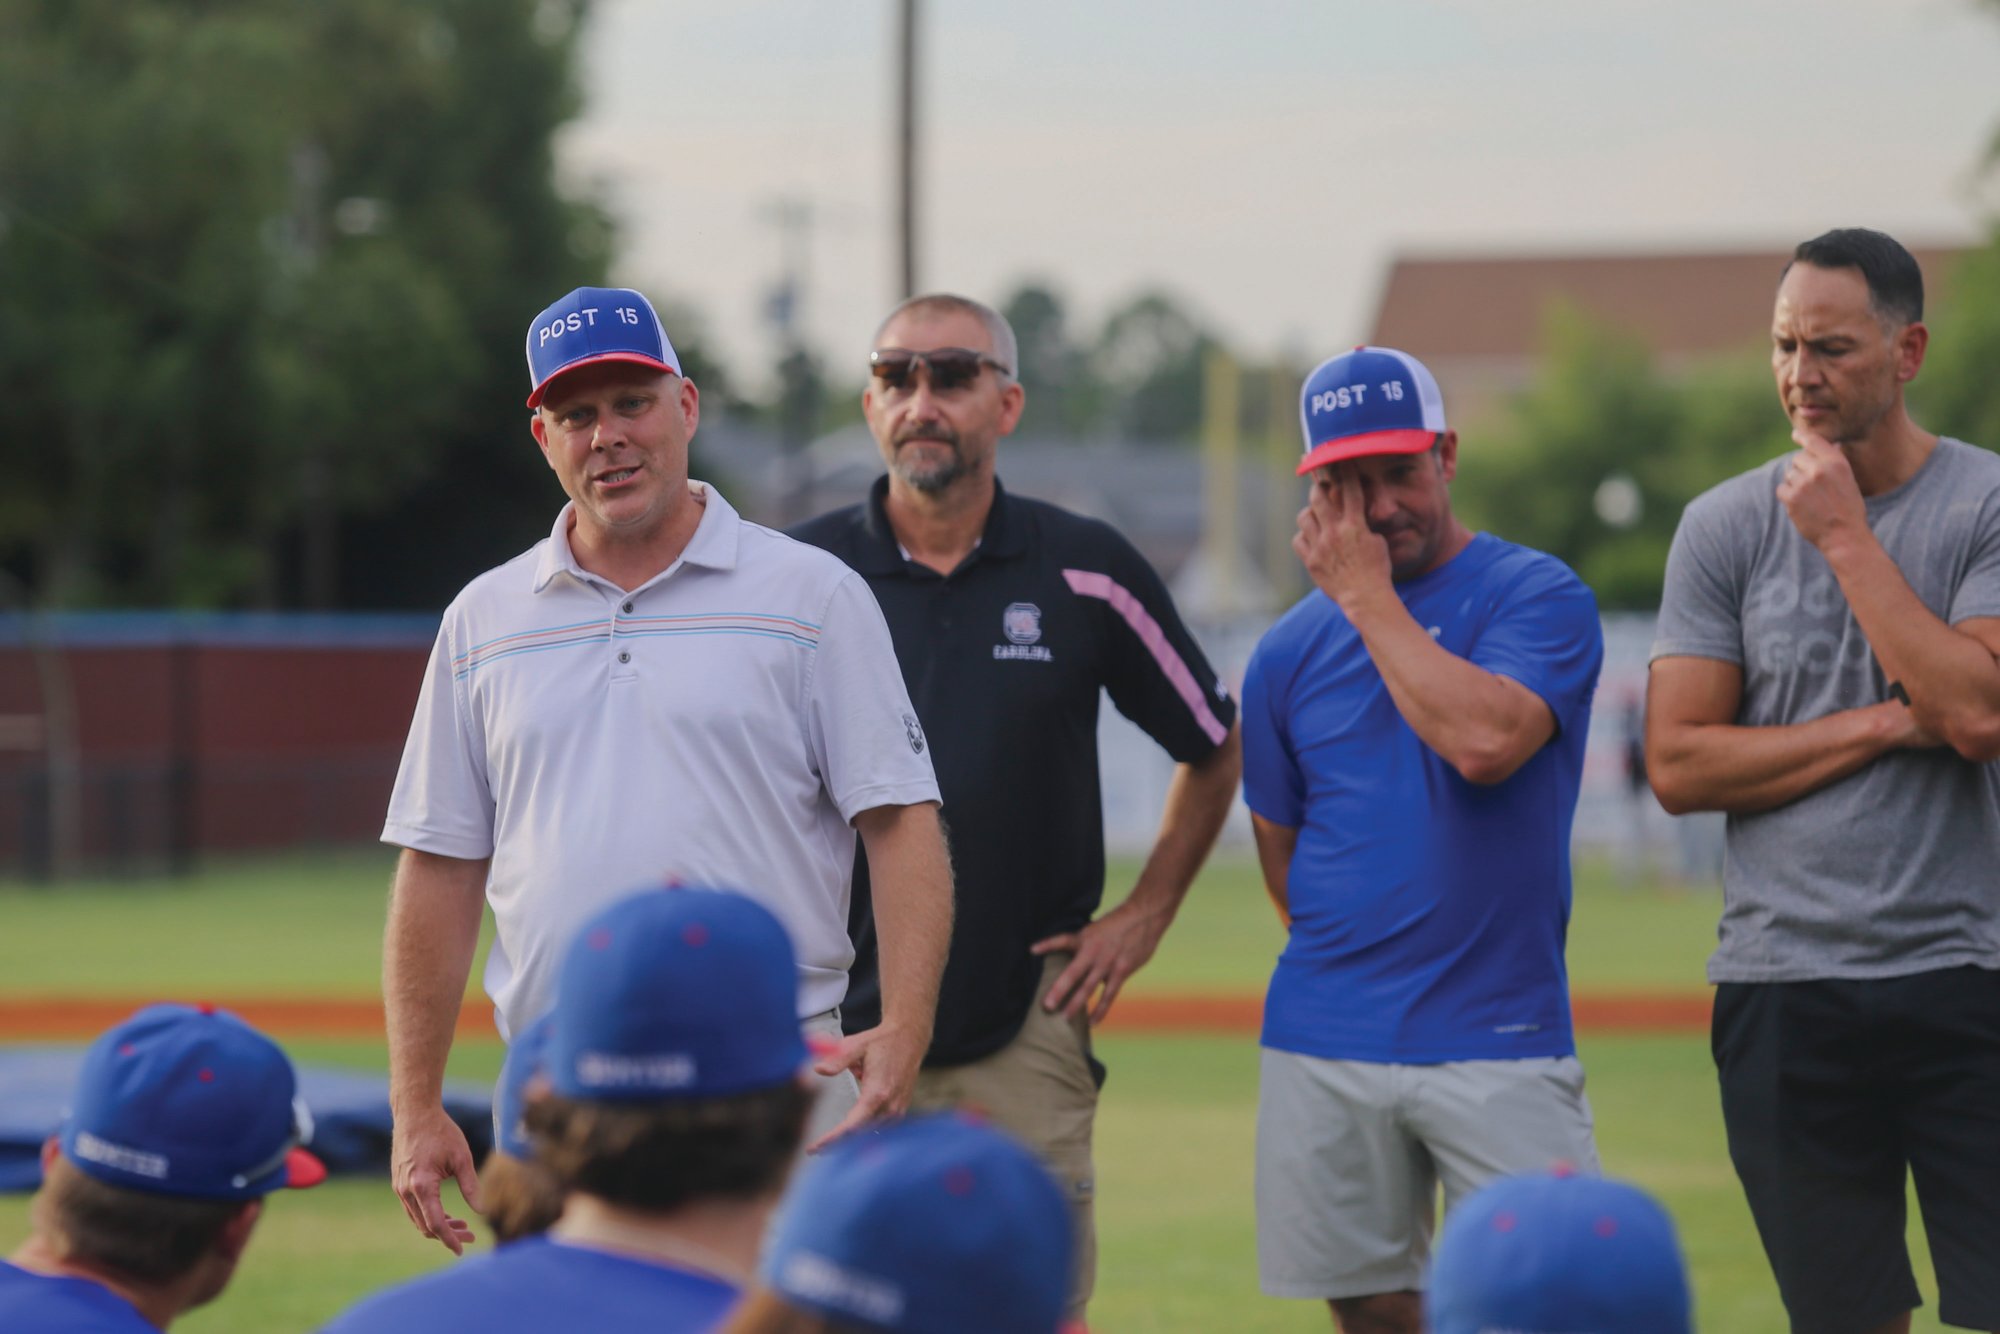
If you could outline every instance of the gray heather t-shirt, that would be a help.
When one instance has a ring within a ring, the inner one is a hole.
[[[1772,811],[1728,816],[1723,915],[1707,975],[1715,983],[1887,977],[1968,964],[2000,968],[2000,764],[1975,764],[1941,747],[1889,752],[1846,778]],[[1672,546],[1652,657],[1695,656],[1737,663],[1745,673],[1737,723],[1750,726],[1791,725],[1886,699],[1885,679],[1824,557],[1799,534],[1776,495],[1789,455],[1714,487],[1687,506]],[[1866,500],[1870,527],[1920,599],[1947,624],[2000,615],[2000,455],[1944,438],[1916,475],[1898,489]]]

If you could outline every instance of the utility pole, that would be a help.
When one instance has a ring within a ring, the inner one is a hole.
[[[767,298],[765,313],[778,338],[780,398],[779,430],[786,461],[781,509],[786,523],[805,518],[813,484],[811,456],[806,451],[819,422],[824,399],[822,375],[805,343],[803,307],[806,301],[815,210],[809,201],[796,197],[779,197],[767,203],[760,213],[779,232],[780,276]]]
[[[918,292],[917,266],[916,217],[917,173],[916,152],[917,130],[917,54],[918,0],[898,0],[898,38],[897,211],[899,270],[899,302]]]

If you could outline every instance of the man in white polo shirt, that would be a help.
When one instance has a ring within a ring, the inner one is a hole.
[[[546,541],[470,583],[443,615],[382,836],[401,848],[385,941],[385,988],[395,1129],[393,1181],[413,1224],[457,1253],[472,1233],[442,1208],[440,1186],[450,1176],[476,1209],[477,1184],[468,1145],[441,1107],[442,1075],[486,900],[498,927],[484,976],[504,1037],[550,1008],[555,967],[575,929],[606,903],[649,883],[732,884],[757,896],[787,925],[800,961],[800,1013],[807,1028],[835,1039],[852,950],[845,925],[857,830],[874,869],[885,1006],[882,1025],[844,1039],[817,1067],[833,1081],[815,1126],[823,1139],[904,1108],[930,1036],[953,896],[931,762],[880,612],[866,584],[835,557],[744,521],[712,487],[688,479],[688,444],[698,424],[698,398],[648,300],[632,290],[581,288],[544,310],[527,333],[533,435],[570,499]]]

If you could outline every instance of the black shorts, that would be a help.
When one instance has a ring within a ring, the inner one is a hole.
[[[1946,1325],[2000,1330],[2000,972],[1962,967],[1887,979],[1720,985],[1715,998],[1712,1039],[1730,1151],[1795,1331],[1812,1334],[1866,1330],[1921,1304],[1906,1248],[1906,1171],[1913,1180],[1938,1276],[1940,1318]]]

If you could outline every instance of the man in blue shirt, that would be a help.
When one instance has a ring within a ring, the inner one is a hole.
[[[1298,471],[1315,479],[1293,544],[1317,587],[1261,640],[1242,690],[1246,794],[1267,886],[1291,934],[1270,983],[1264,1022],[1257,1165],[1260,1271],[1267,1294],[1328,1300],[1343,1331],[1417,1332],[1437,1184],[1450,1205],[1494,1177],[1566,1164],[1593,1173],[1598,1164],[1571,1031],[1563,950],[1570,903],[1569,839],[1603,640],[1592,593],[1557,559],[1465,528],[1449,505],[1458,452],[1434,377],[1407,353],[1365,346],[1320,365],[1301,392],[1306,455]]]
[[[31,1234],[0,1270],[0,1330],[60,1334],[159,1334],[183,1314],[216,1298],[226,1288],[260,1218],[265,1195],[282,1188],[312,1186],[325,1178],[325,1167],[301,1146],[310,1131],[290,1062],[278,1045],[231,1014],[206,1007],[163,1004],[146,1007],[99,1038],[86,1053],[61,1133],[43,1146],[43,1184],[31,1205]]]
[[[802,1141],[814,1090],[796,1014],[797,966],[790,939],[771,912],[741,894],[670,886],[625,898],[586,923],[562,961],[542,1057],[546,1084],[531,1080],[524,1115],[533,1156],[564,1192],[563,1214],[548,1231],[365,1300],[328,1326],[328,1334],[431,1334],[440,1329],[478,1329],[484,1334],[557,1330],[687,1332],[712,1330],[736,1302],[754,1266],[761,1237]]]

